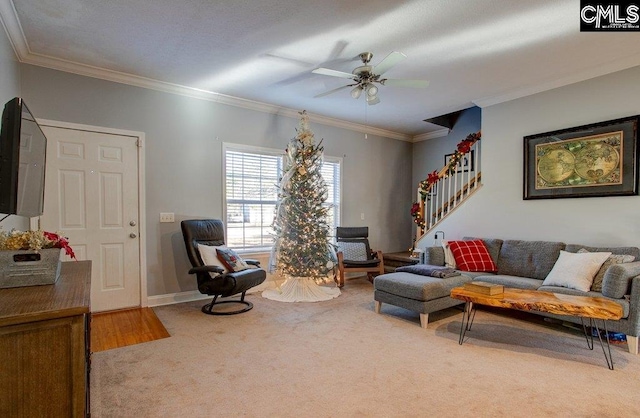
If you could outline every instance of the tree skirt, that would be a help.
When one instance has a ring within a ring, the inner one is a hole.
[[[284,302],[309,302],[326,301],[338,297],[341,293],[340,288],[332,288],[319,286],[312,278],[296,277],[286,279],[280,288],[263,290],[262,297],[269,299]]]

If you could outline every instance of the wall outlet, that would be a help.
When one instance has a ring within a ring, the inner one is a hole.
[[[365,212],[361,213],[361,220],[365,220],[365,213],[363,213]]]
[[[175,222],[175,220],[174,213],[160,213],[160,223],[171,223]]]

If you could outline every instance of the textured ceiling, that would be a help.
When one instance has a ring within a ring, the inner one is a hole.
[[[86,74],[94,70],[96,76],[112,73],[145,83],[183,86],[267,104],[366,125],[412,136],[440,129],[422,120],[478,104],[483,106],[640,65],[639,33],[579,33],[579,0],[411,0],[325,0],[313,2],[299,0],[220,1],[198,0],[13,0],[14,9],[3,6],[0,12],[21,61]],[[384,74],[389,78],[430,80],[430,87],[419,90],[381,85],[379,105],[366,106],[364,98],[352,99],[348,89],[317,99],[316,94],[347,84],[350,80],[310,73],[319,66],[350,73],[359,64],[358,53],[372,51],[374,66],[392,51],[401,51],[409,57]],[[11,17],[18,25],[7,24]]]

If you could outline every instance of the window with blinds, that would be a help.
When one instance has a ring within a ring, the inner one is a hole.
[[[226,245],[232,248],[249,252],[270,251],[273,244],[273,223],[277,198],[279,180],[282,172],[283,159],[281,151],[225,144],[224,149],[224,178],[225,189],[224,193],[226,220]],[[329,220],[331,228],[331,235],[335,234],[335,226],[339,224],[340,204],[340,171],[341,163],[339,159],[326,158],[321,171],[328,187],[327,199],[325,205],[329,205]]]
[[[327,185],[328,190],[325,205],[329,206],[328,217],[328,222],[330,226],[330,235],[333,237],[335,233],[336,226],[340,224],[340,193],[341,189],[340,176],[341,160],[328,157],[325,157],[321,172],[324,179]]]

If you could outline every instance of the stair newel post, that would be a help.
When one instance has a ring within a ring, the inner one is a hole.
[[[429,204],[430,208],[429,213],[429,227],[431,228],[435,222],[433,215],[435,210],[436,202],[437,195],[432,192],[433,188],[430,191],[430,193],[429,198],[430,196]]]
[[[425,205],[425,201],[422,197],[421,190],[419,186],[417,193],[417,202],[419,202],[419,208],[420,206],[419,212],[422,217],[422,219],[426,219],[427,214],[426,212]],[[423,228],[419,225],[417,227],[416,241],[422,236],[424,232]]]
[[[465,161],[468,161],[468,165],[467,165],[466,169],[462,163],[462,183],[467,185],[466,190],[467,188],[466,195],[467,196],[469,196],[469,194],[471,187],[471,150],[469,150],[464,156]],[[467,174],[467,180],[465,184],[464,177],[465,171]]]
[[[457,205],[458,203],[458,192],[459,188],[458,183],[458,176],[455,176],[454,174],[454,188],[453,205],[454,209]]]
[[[480,168],[478,164],[480,151],[480,143],[481,142],[477,141],[474,144],[475,151],[474,163],[473,165],[475,169],[474,182],[474,188],[475,190],[478,186],[478,176],[479,170]]]

